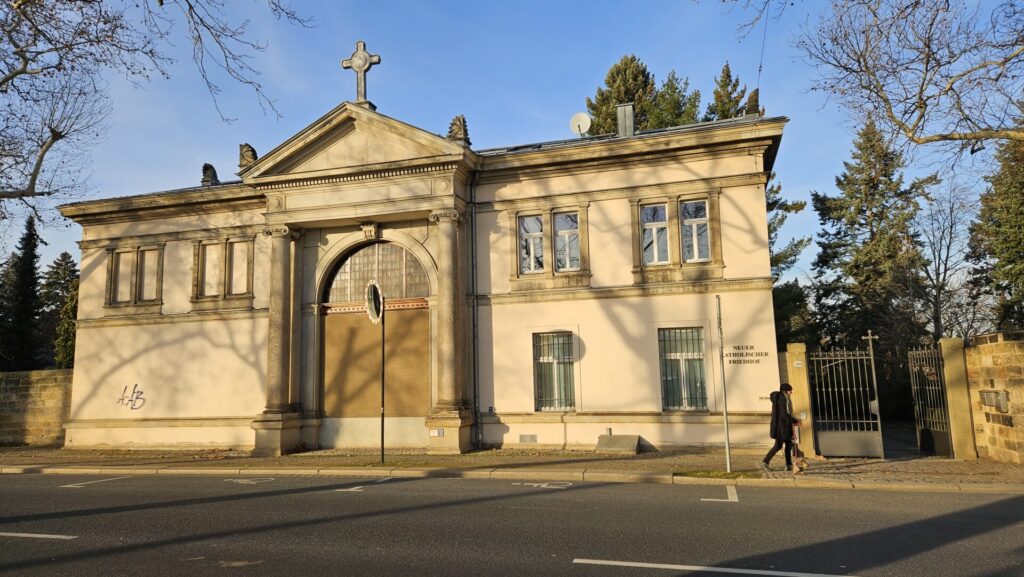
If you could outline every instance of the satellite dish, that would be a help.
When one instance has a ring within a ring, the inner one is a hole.
[[[587,114],[583,112],[580,112],[573,115],[570,120],[570,127],[571,131],[581,137],[589,131],[591,124],[591,117]]]

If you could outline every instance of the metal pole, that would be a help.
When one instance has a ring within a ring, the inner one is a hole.
[[[385,431],[385,325],[384,302],[383,294],[381,294],[381,314],[380,318],[381,352],[381,418],[380,422],[381,444],[380,462],[384,465],[385,459],[384,449],[385,445],[384,437]]]
[[[720,364],[722,384],[723,412],[725,443],[726,473],[731,473],[731,463],[730,440],[727,401],[725,371],[724,356],[724,341],[722,321],[720,295],[716,295],[717,317],[719,338]]]

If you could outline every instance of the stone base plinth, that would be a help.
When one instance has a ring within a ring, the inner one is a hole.
[[[459,454],[468,452],[472,450],[471,428],[474,422],[472,412],[464,409],[455,409],[448,411],[435,411],[425,419],[425,425],[429,431],[429,444],[427,450],[428,454]]]
[[[255,433],[255,442],[252,455],[256,457],[279,456],[297,451],[301,445],[301,419],[297,413],[285,413],[281,414],[262,414],[250,424]]]

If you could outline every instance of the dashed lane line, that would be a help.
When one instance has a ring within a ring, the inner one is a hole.
[[[118,477],[78,483],[75,484],[63,485],[59,487],[63,488],[81,488],[86,485],[122,479],[130,477],[128,476],[121,476],[123,477]]]
[[[77,536],[68,535],[46,534],[20,533],[12,533],[0,532],[0,537],[21,538],[49,539],[66,540],[76,539]]]
[[[853,576],[842,576],[834,574],[827,574],[796,572],[765,570],[718,567],[647,563],[588,559],[574,559],[573,564],[582,564],[636,568],[659,569],[678,571],[720,573],[739,575],[754,575],[776,577],[855,577]]]
[[[727,495],[727,499],[702,498],[701,501],[708,502],[738,502],[738,497],[736,487],[733,485],[726,485]]]

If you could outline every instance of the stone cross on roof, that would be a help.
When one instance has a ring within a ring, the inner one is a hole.
[[[382,61],[379,55],[371,55],[365,49],[365,42],[360,40],[356,44],[356,50],[349,58],[342,61],[341,66],[345,69],[351,69],[356,72],[357,82],[357,98],[356,103],[364,105],[369,105],[371,109],[375,108],[366,98],[365,74],[374,64],[378,64]]]

